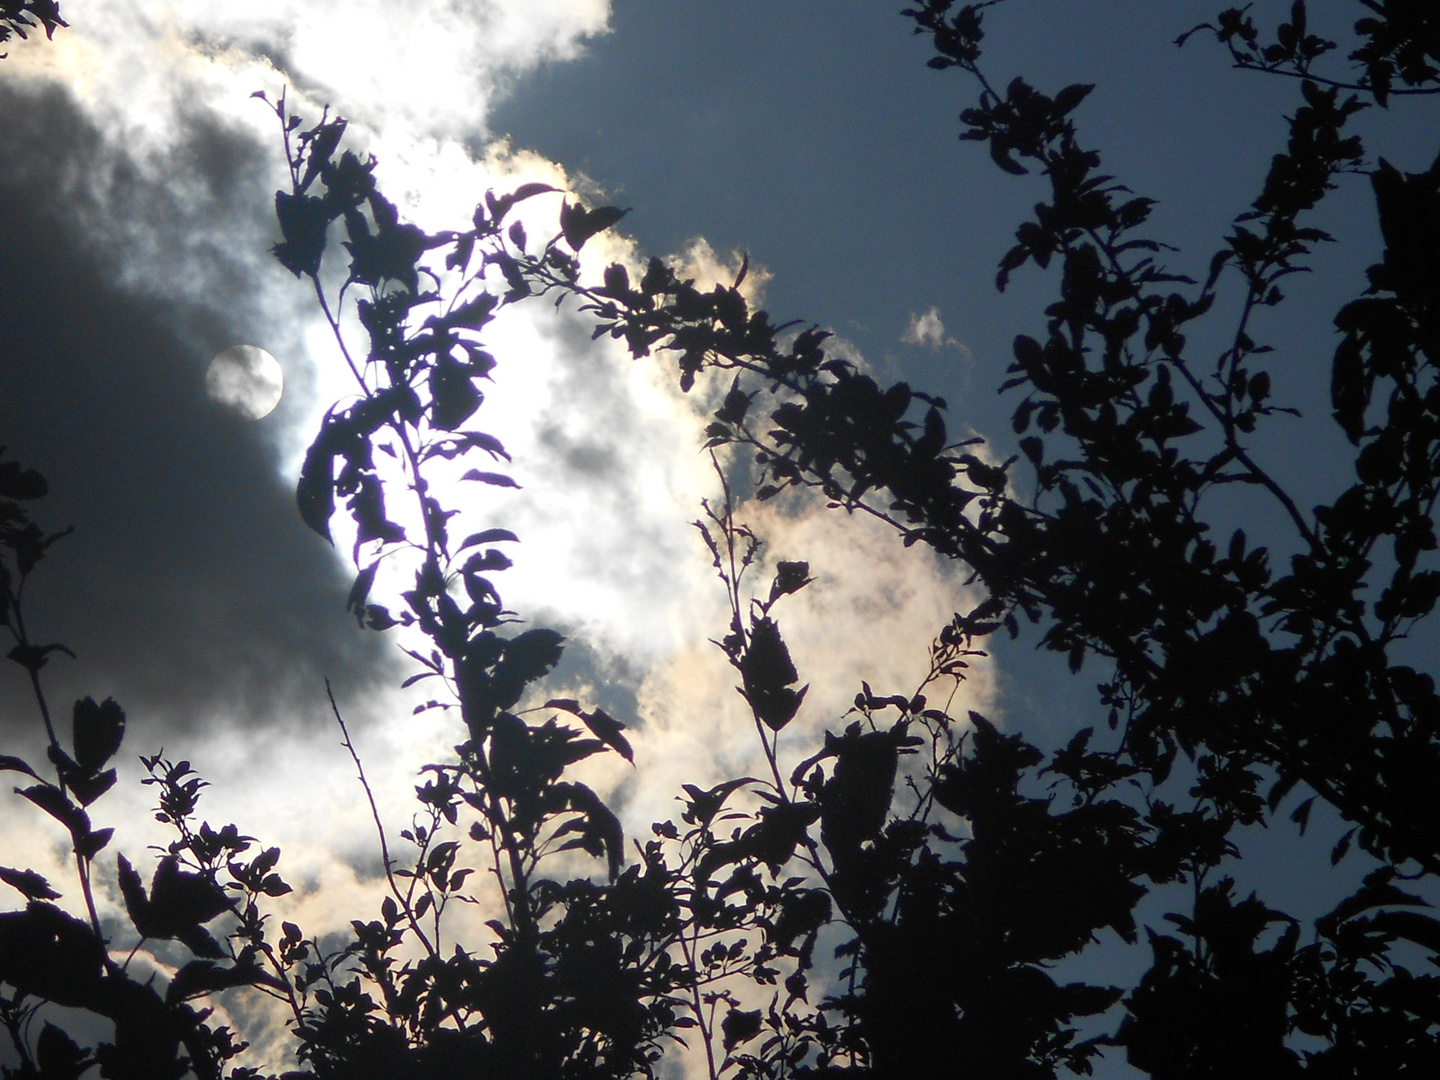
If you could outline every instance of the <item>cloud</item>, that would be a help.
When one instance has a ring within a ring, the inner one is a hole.
[[[766,595],[777,561],[807,560],[814,582],[775,607],[775,616],[803,683],[810,687],[801,711],[780,739],[783,775],[812,752],[823,731],[841,731],[863,680],[879,694],[914,694],[927,675],[931,641],[957,610],[968,610],[977,600],[951,564],[919,546],[906,548],[891,528],[867,516],[844,514],[805,500],[787,505],[745,503],[736,513],[765,542],[761,555],[747,577],[747,592]],[[680,645],[652,663],[637,690],[636,769],[618,771],[611,781],[621,799],[628,828],[643,835],[650,822],[673,817],[679,783],[712,784],[732,776],[768,774],[748,707],[736,688],[739,678],[713,641],[724,634],[730,616],[725,594],[696,535],[694,563],[705,565],[704,579],[688,594],[688,628]],[[991,667],[980,659],[965,684],[930,687],[926,692],[941,706],[953,689],[952,714],[963,718],[967,709],[991,709],[996,685]]]
[[[0,188],[9,227],[0,256],[3,292],[0,442],[51,477],[53,494],[36,509],[43,521],[78,527],[43,569],[31,602],[46,629],[81,653],[83,665],[48,670],[58,701],[76,692],[116,693],[133,713],[132,736],[225,723],[267,724],[313,713],[324,673],[362,686],[387,682],[396,670],[390,643],[357,632],[342,614],[349,573],[295,518],[292,487],[298,460],[321,410],[344,389],[311,300],[267,255],[275,234],[271,198],[284,179],[278,126],[250,92],[293,84],[292,101],[313,118],[328,99],[357,116],[352,135],[386,155],[387,180],[421,180],[415,162],[465,188],[470,206],[492,179],[552,167],[531,155],[474,163],[458,139],[482,134],[487,105],[515,70],[575,54],[587,36],[605,31],[609,5],[599,1],[407,5],[304,3],[133,5],[101,0],[76,0],[65,8],[71,26],[52,43],[30,42],[0,66],[0,96],[9,117]],[[282,360],[287,388],[278,413],[260,425],[237,424],[203,399],[203,367],[218,351],[241,342],[259,344]],[[11,695],[0,708],[0,719],[28,725],[29,705]],[[432,188],[408,209],[453,210]]]
[[[697,287],[705,292],[717,286],[729,287],[735,284],[743,267],[747,273],[740,285],[740,293],[751,307],[764,305],[764,289],[773,276],[765,267],[747,261],[747,257],[734,250],[727,256],[720,256],[704,237],[694,237],[669,259],[681,277],[694,280]]]
[[[483,128],[489,105],[517,73],[542,62],[573,58],[588,37],[608,31],[609,0],[480,0],[462,5],[449,0],[417,0],[401,9],[378,0],[263,0],[239,6],[220,0],[180,0],[174,3],[122,3],[115,0],[73,0],[64,7],[71,28],[58,34],[51,46],[14,49],[9,63],[25,75],[46,75],[70,85],[88,105],[133,129],[162,139],[176,91],[201,92],[207,106],[232,89],[234,75],[253,80],[269,68],[268,89],[283,82],[374,129],[405,127],[437,136],[464,138]]]
[[[918,316],[912,313],[907,327],[899,340],[903,343],[938,350],[947,345],[959,346],[959,342],[953,337],[948,337],[936,306],[932,306],[923,314]]]
[[[124,822],[115,845],[133,856],[161,842],[132,754],[167,746],[213,782],[202,811],[285,848],[282,870],[298,890],[283,909],[311,933],[341,932],[358,909],[373,910],[382,890],[372,822],[323,696],[328,675],[349,718],[391,837],[410,820],[417,767],[450,756],[456,723],[441,710],[416,714],[392,640],[357,630],[343,610],[352,568],[302,525],[294,508],[294,473],[321,409],[352,389],[307,293],[272,261],[274,189],[285,180],[275,120],[249,93],[291,85],[291,104],[313,120],[327,101],[352,118],[353,145],[377,154],[382,185],[413,221],[435,230],[466,220],[482,191],[535,179],[570,188],[565,167],[484,139],[487,108],[520,68],[573,55],[606,26],[609,6],[599,0],[462,4],[300,3],[133,5],[106,0],[73,0],[55,44],[29,43],[0,66],[0,105],[8,119],[0,185],[0,444],[50,477],[53,494],[35,507],[45,524],[77,526],[42,568],[31,597],[38,634],[73,646],[81,659],[47,668],[53,702],[114,693],[132,717],[121,783],[96,810],[102,820]],[[759,749],[733,673],[708,639],[723,632],[729,609],[692,522],[716,483],[700,436],[716,386],[682,394],[662,357],[636,362],[573,309],[542,302],[512,309],[487,334],[499,364],[477,421],[511,450],[519,492],[463,488],[463,522],[511,528],[523,539],[499,584],[510,607],[572,639],[550,694],[568,687],[631,723],[637,768],[612,757],[595,763],[596,783],[617,801],[632,837],[674,812],[678,786],[757,770]],[[809,559],[817,581],[780,608],[780,623],[811,694],[782,747],[796,761],[822,729],[839,727],[862,678],[881,692],[912,692],[924,673],[930,639],[968,597],[952,568],[873,521],[802,502],[743,506],[743,515],[768,542],[757,583],[777,559]],[[270,418],[245,424],[204,398],[204,367],[218,351],[244,341],[268,349],[285,367],[285,396]],[[18,667],[0,673],[0,723],[11,745],[39,728]],[[65,870],[37,815],[8,836],[0,861]],[[703,284],[732,283],[740,262],[697,237],[671,259]],[[611,259],[642,263],[631,240],[606,234],[587,245],[587,273]],[[554,231],[559,196],[544,196],[520,211],[532,236]],[[979,708],[993,695],[984,667],[960,694]],[[752,263],[744,289],[759,304],[769,273]],[[106,917],[121,919],[112,882],[102,898]],[[834,351],[864,365],[855,348],[835,338]],[[937,345],[949,342],[932,308]]]
[[[47,672],[59,702],[81,693],[116,694],[140,722],[135,734],[192,727],[215,713],[271,719],[286,712],[295,695],[314,697],[324,671],[385,678],[388,649],[346,631],[335,615],[343,608],[345,581],[328,550],[295,524],[291,491],[276,470],[275,431],[306,410],[308,371],[295,361],[294,337],[273,327],[290,316],[285,303],[262,308],[274,289],[262,256],[215,242],[185,291],[163,297],[163,280],[192,246],[258,227],[259,210],[232,211],[219,227],[208,223],[226,205],[263,206],[265,189],[248,140],[208,121],[177,132],[169,161],[227,154],[236,166],[213,192],[173,191],[147,180],[131,159],[110,145],[59,87],[23,88],[0,86],[0,105],[14,118],[11,153],[0,166],[0,209],[8,223],[0,274],[5,309],[0,321],[0,430],[10,453],[47,474],[53,493],[33,508],[46,527],[76,526],[76,535],[53,547],[28,596],[36,632],[71,645],[82,662],[53,662]],[[291,394],[275,419],[250,426],[205,399],[202,376],[209,356],[240,340],[260,340],[291,359]],[[144,293],[126,280],[143,271],[120,241],[141,225],[155,270]],[[7,724],[30,723],[26,695],[7,693],[0,709]],[[9,670],[0,685],[17,690]]]

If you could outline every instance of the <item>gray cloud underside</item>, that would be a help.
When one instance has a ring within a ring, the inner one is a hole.
[[[52,493],[32,510],[45,528],[76,527],[40,568],[28,599],[35,634],[73,647],[80,660],[57,659],[45,673],[59,704],[80,693],[117,696],[141,730],[158,738],[218,716],[261,723],[323,716],[325,673],[355,690],[394,680],[393,648],[381,638],[360,633],[342,613],[348,582],[324,543],[304,529],[277,469],[277,432],[306,407],[307,371],[292,364],[288,400],[272,420],[249,426],[204,399],[203,374],[208,359],[225,346],[252,339],[280,354],[296,342],[265,340],[276,332],[257,307],[274,271],[264,253],[271,191],[260,146],[210,119],[190,116],[164,162],[137,162],[110,147],[62,91],[0,85],[0,109],[8,119],[0,182],[0,445],[49,477]],[[11,733],[36,724],[20,669],[7,665],[0,682],[0,720]],[[183,299],[162,278],[183,269],[187,259],[203,265],[203,281],[191,278]],[[147,245],[155,276],[149,279],[133,245]]]

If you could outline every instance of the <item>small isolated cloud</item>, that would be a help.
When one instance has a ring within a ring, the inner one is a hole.
[[[907,327],[900,339],[902,343],[938,350],[947,345],[961,347],[959,342],[953,337],[948,337],[937,307],[932,305],[924,314],[918,316],[912,313]]]

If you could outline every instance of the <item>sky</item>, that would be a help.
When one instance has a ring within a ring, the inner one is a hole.
[[[949,399],[953,427],[985,435],[1000,458],[1010,454],[1009,401],[997,396],[1013,335],[1040,327],[1048,282],[1027,274],[999,296],[993,269],[1039,189],[999,174],[983,151],[955,138],[971,89],[956,73],[936,73],[894,3],[653,0],[262,2],[71,0],[55,41],[12,42],[0,76],[0,445],[51,480],[36,517],[76,532],[53,550],[29,597],[34,625],[78,654],[46,670],[54,701],[113,694],[130,713],[127,751],[189,758],[212,783],[206,812],[284,847],[306,926],[344,925],[355,905],[378,901],[377,853],[323,690],[331,679],[392,827],[404,822],[415,768],[459,739],[441,713],[412,717],[406,663],[386,637],[358,631],[343,609],[353,567],[300,523],[292,492],[299,461],[322,411],[347,391],[311,296],[268,256],[282,163],[275,119],[251,94],[287,90],[294,109],[313,119],[324,105],[350,118],[353,146],[376,153],[383,187],[425,228],[464,222],[484,189],[539,179],[632,209],[618,234],[594,241],[591,262],[664,254],[717,281],[750,255],[755,295],[778,318],[818,323],[882,380],[902,378]],[[691,522],[715,481],[699,448],[704,395],[680,396],[668,372],[592,341],[582,317],[538,304],[494,328],[497,378],[477,419],[512,450],[521,491],[491,494],[474,511],[522,536],[501,587],[509,607],[570,637],[557,687],[605,706],[632,727],[638,763],[600,776],[633,835],[673,812],[675,790],[745,771],[755,752],[729,672],[708,639],[722,632],[725,602]],[[1209,1],[1021,0],[992,13],[989,70],[1049,87],[1095,81],[1081,129],[1126,184],[1160,200],[1153,224],[1181,270],[1203,268],[1230,218],[1255,195],[1294,99],[1294,87],[1230,71],[1213,43],[1174,48],[1175,35],[1214,13]],[[771,559],[808,558],[818,579],[781,618],[810,693],[794,744],[837,722],[863,678],[882,692],[913,689],[936,630],[971,599],[958,572],[868,523],[806,508],[747,507]],[[1271,331],[1283,340],[1275,393],[1311,415],[1328,414],[1329,320],[1377,253],[1373,212],[1358,178],[1324,212],[1337,243]],[[978,668],[960,702],[1052,743],[1093,713],[1092,687],[1022,641]],[[212,356],[241,343],[268,349],[284,368],[285,392],[275,413],[252,422],[206,399],[203,379]],[[1428,166],[1434,114],[1399,108],[1365,118],[1371,151],[1413,170]],[[1342,483],[1324,436],[1275,440],[1269,464],[1310,503]],[[52,865],[61,853],[32,808],[0,804],[0,863]],[[131,855],[154,840],[134,759],[106,804]],[[0,673],[0,729],[8,745],[35,751],[39,727],[18,668]],[[532,234],[554,226],[554,201],[527,210]],[[1303,899],[1303,880],[1275,883]]]

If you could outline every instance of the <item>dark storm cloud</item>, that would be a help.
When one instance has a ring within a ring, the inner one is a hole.
[[[391,646],[375,635],[363,636],[342,613],[348,582],[327,546],[302,526],[276,464],[281,434],[307,406],[308,378],[284,302],[274,311],[275,271],[265,264],[272,190],[264,149],[248,135],[201,116],[181,117],[181,128],[159,156],[141,161],[111,146],[58,88],[25,91],[0,84],[0,113],[8,117],[0,161],[0,446],[49,477],[51,494],[32,508],[45,528],[76,527],[41,566],[27,600],[34,634],[72,646],[79,660],[56,659],[45,672],[58,703],[82,693],[117,696],[138,728],[155,736],[222,717],[263,724],[322,714],[325,673],[353,693],[389,677]],[[290,400],[268,420],[248,425],[205,400],[204,367],[215,352],[244,340],[286,355]],[[0,720],[10,727],[36,724],[19,669],[7,664],[0,685]]]

